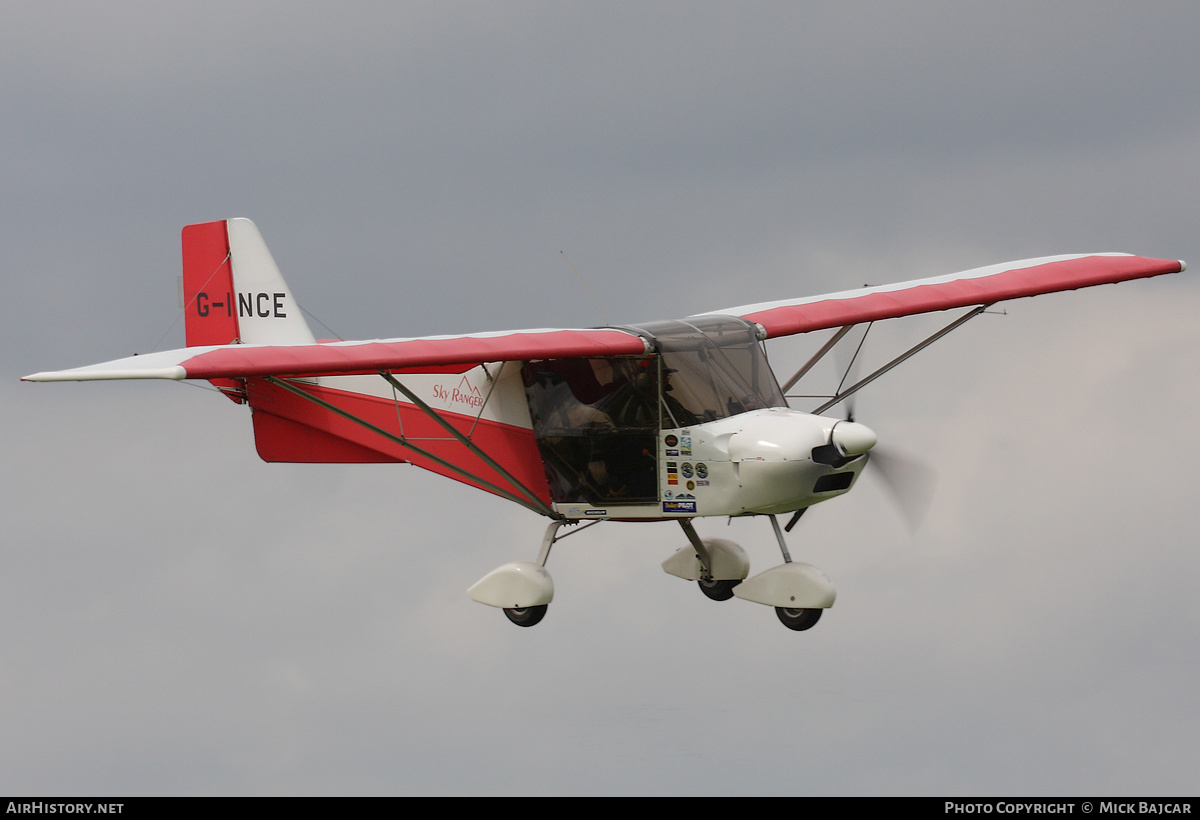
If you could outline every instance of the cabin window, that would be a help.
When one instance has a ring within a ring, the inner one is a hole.
[[[659,362],[656,356],[533,361],[523,364],[522,375],[533,421],[533,428],[554,502],[585,502],[593,505],[657,502],[657,440],[659,413]]]

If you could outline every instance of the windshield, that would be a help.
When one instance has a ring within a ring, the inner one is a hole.
[[[662,428],[677,428],[720,419],[751,410],[769,407],[786,407],[787,403],[769,367],[752,324],[734,317],[712,316],[634,326],[634,330],[653,337],[662,359]]]

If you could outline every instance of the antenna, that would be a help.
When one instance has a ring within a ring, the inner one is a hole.
[[[564,251],[560,251],[563,257],[581,282],[591,297],[598,310],[601,314],[603,321],[606,326],[610,324],[602,307],[594,294],[582,276],[577,270],[566,255]]]

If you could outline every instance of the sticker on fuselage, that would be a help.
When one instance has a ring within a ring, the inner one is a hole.
[[[665,513],[689,513],[694,514],[696,511],[696,503],[693,499],[692,501],[662,501],[662,511]]]

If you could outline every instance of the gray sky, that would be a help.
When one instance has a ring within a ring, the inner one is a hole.
[[[856,409],[884,440],[937,466],[939,488],[923,527],[912,536],[873,481],[811,512],[788,539],[794,556],[822,567],[839,589],[838,603],[810,633],[789,633],[769,609],[738,600],[716,605],[657,566],[683,541],[673,526],[603,525],[557,545],[550,562],[557,595],[543,624],[523,631],[464,591],[497,564],[535,558],[544,521],[520,508],[408,466],[268,465],[256,459],[247,412],[210,393],[177,384],[19,384],[18,376],[183,345],[176,301],[181,226],[235,215],[254,218],[301,303],[345,338],[604,323],[560,252],[585,276],[613,324],[676,317],[719,307],[923,277],[1029,256],[1105,250],[1199,261],[1195,201],[1200,172],[1200,9],[1193,3],[428,3],[11,4],[0,32],[0,126],[3,130],[3,415],[7,434],[0,606],[0,792],[62,794],[1194,794],[1200,759],[1200,619],[1193,602],[1200,569],[1192,516],[1200,462],[1200,341],[1194,273],[1007,304],[1008,315],[981,317],[869,388]],[[700,531],[735,538],[760,571],[780,561],[766,520],[710,521]],[[929,325],[922,318],[873,331],[874,357],[915,338]],[[818,339],[777,347],[771,359],[789,373]]]

